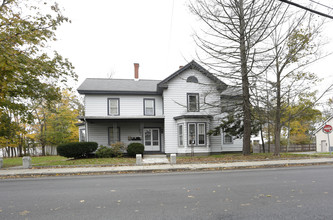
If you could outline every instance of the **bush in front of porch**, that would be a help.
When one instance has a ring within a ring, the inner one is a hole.
[[[128,145],[127,150],[128,156],[133,157],[135,157],[137,153],[138,154],[143,154],[144,150],[144,145],[140,143],[132,143]]]
[[[96,152],[96,157],[101,158],[111,158],[116,157],[118,158],[123,157],[123,151],[124,153],[126,148],[124,144],[125,143],[119,142],[115,142],[117,143],[111,144],[111,148],[109,147],[103,146],[99,146],[99,147]]]

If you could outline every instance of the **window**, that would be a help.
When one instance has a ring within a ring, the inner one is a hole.
[[[188,112],[198,112],[199,110],[199,94],[197,93],[191,93],[187,94],[187,106]]]
[[[206,123],[188,123],[188,145],[190,146],[194,145],[195,146],[202,146],[206,145]]]
[[[205,145],[205,132],[206,134],[205,127],[205,123],[198,123],[198,145]]]
[[[119,115],[119,98],[109,98],[108,101],[108,115],[115,116]]]
[[[196,124],[194,123],[189,123],[188,126],[188,143],[191,147],[191,145],[196,145]]]
[[[144,115],[150,116],[154,116],[155,114],[155,99],[144,99]]]
[[[183,140],[183,124],[179,124],[178,127],[178,144],[179,146],[183,146],[184,145]]]
[[[233,143],[232,136],[228,134],[224,134],[224,144],[232,144]]]
[[[198,79],[194,76],[189,76],[186,81],[187,82],[198,83]]]
[[[108,141],[109,145],[114,144],[112,143],[120,142],[120,128],[118,127],[117,126],[114,130],[114,127],[110,127],[108,130],[108,139],[109,139]]]
[[[86,134],[85,129],[80,129],[79,132],[79,141],[81,142],[85,142],[86,140],[85,135],[86,137]]]

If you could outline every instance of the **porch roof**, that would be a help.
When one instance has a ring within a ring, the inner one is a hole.
[[[121,120],[138,119],[136,120],[145,119],[164,119],[164,116],[79,116],[78,119],[83,120],[92,120],[90,119],[97,120]]]
[[[175,120],[187,118],[208,118],[210,119],[214,117],[211,115],[205,115],[201,114],[201,115],[196,114],[192,115],[184,114],[186,115],[182,115],[174,117]]]

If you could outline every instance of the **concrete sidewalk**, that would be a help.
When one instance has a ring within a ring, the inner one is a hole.
[[[166,164],[144,165],[123,166],[89,167],[58,168],[27,169],[0,169],[0,178],[23,177],[28,177],[68,175],[93,174],[103,174],[135,172],[158,172],[181,171],[209,170],[232,169],[251,168],[274,167],[312,165],[329,164],[333,164],[333,158],[315,158],[313,159],[306,159],[284,160],[256,161],[241,162],[219,163],[193,164]]]

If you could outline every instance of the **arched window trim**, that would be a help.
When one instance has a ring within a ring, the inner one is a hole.
[[[194,76],[189,76],[186,81],[187,82],[198,83],[198,79]]]

